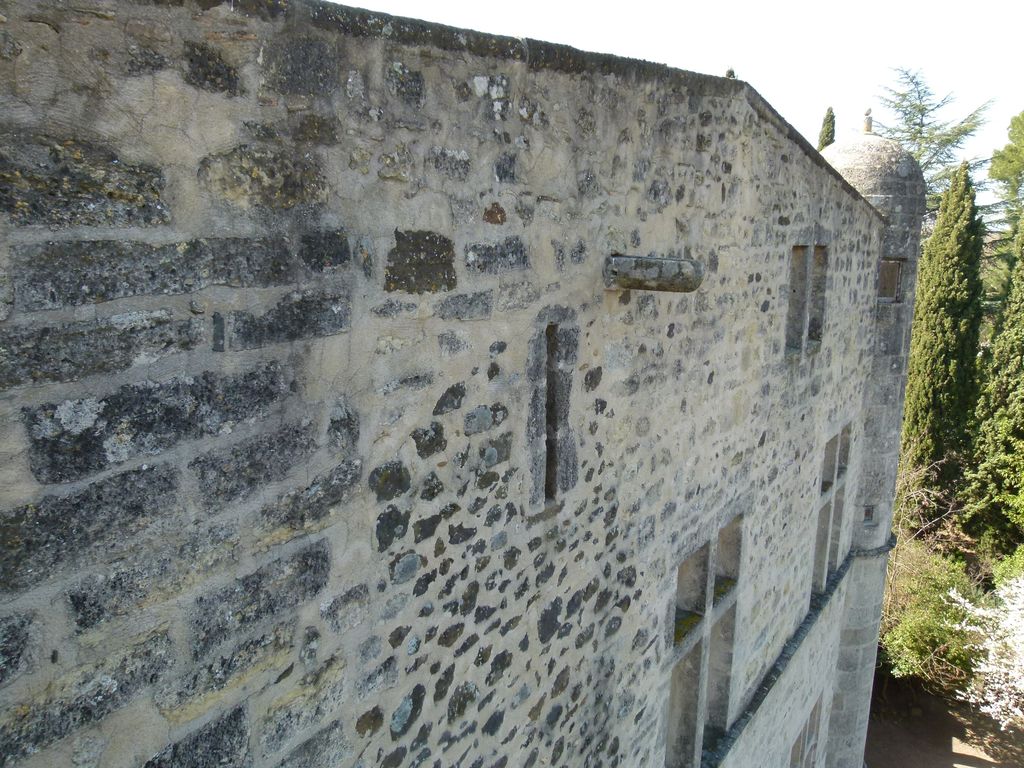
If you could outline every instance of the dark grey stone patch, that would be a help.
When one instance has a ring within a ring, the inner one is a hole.
[[[378,317],[387,318],[395,317],[401,314],[413,312],[417,309],[418,305],[412,302],[401,302],[393,299],[389,299],[370,309],[372,314]]]
[[[314,451],[316,447],[310,428],[298,425],[289,425],[273,432],[253,437],[227,448],[211,451],[190,462],[189,468],[195,473],[201,495],[201,502],[207,509],[218,508],[224,504],[248,497],[265,484],[283,479],[291,467]]]
[[[497,438],[489,440],[479,448],[479,456],[484,466],[488,468],[510,460],[512,441],[512,433],[506,433]]]
[[[434,499],[444,491],[444,486],[435,471],[431,471],[423,481],[422,488],[420,495],[421,499],[429,501]]]
[[[351,248],[345,230],[324,231],[306,234],[301,237],[300,258],[307,268],[315,274],[321,274],[326,270],[348,265],[351,260]]]
[[[268,713],[259,724],[260,741],[264,755],[280,750],[287,741],[302,731],[323,721],[345,700],[344,681],[345,664],[340,656],[332,656],[318,668],[305,674],[292,689],[270,704]]]
[[[131,44],[128,49],[128,60],[126,66],[126,71],[129,77],[151,74],[168,67],[170,63],[168,58],[147,47]]]
[[[436,403],[432,413],[436,416],[445,414],[458,409],[462,407],[462,403],[466,393],[466,388],[464,382],[459,382],[449,387],[441,396]]]
[[[426,373],[414,374],[390,380],[377,390],[380,394],[387,395],[400,390],[420,391],[430,386],[433,382],[433,374],[428,372]]]
[[[281,93],[297,95],[329,95],[340,86],[342,78],[342,66],[337,52],[332,44],[316,38],[297,38],[293,39],[281,39],[280,43],[268,53],[265,71],[270,86]]]
[[[401,461],[395,460],[383,464],[373,469],[368,478],[369,487],[375,492],[377,501],[387,501],[407,493],[410,487],[410,473]]]
[[[500,156],[494,164],[494,173],[496,181],[500,183],[517,183],[517,156],[513,153],[507,153]]]
[[[27,651],[30,637],[30,628],[33,621],[33,615],[26,613],[8,615],[0,618],[0,686],[7,682],[28,666],[29,660]]]
[[[294,292],[283,298],[271,309],[259,316],[243,311],[234,311],[230,348],[234,350],[255,349],[271,344],[335,335],[348,330],[350,319],[350,305],[347,293],[343,294],[312,291]]]
[[[336,720],[302,743],[291,752],[278,764],[277,768],[335,768],[340,765],[351,749],[348,741],[345,737],[341,720]]]
[[[280,365],[271,363],[245,373],[226,377],[208,372],[192,376],[182,376],[158,383],[148,381],[124,386],[102,399],[87,398],[46,404],[22,410],[30,441],[29,460],[33,475],[42,482],[62,482],[77,479],[136,457],[155,455],[181,441],[219,434],[244,420],[265,417],[270,405],[282,399],[289,391],[289,383]]]
[[[519,236],[512,236],[499,243],[492,244],[480,243],[467,246],[465,252],[465,261],[467,268],[488,274],[496,274],[516,270],[526,270],[529,266],[529,259],[526,247]]]
[[[394,542],[404,537],[408,531],[408,527],[410,516],[410,510],[399,510],[395,505],[389,505],[384,512],[378,515],[375,532],[378,544],[378,551],[382,552],[389,548]]]
[[[119,561],[103,573],[83,577],[68,593],[68,600],[76,627],[80,630],[87,630],[115,617],[129,615],[157,595],[161,597],[171,595],[220,566],[236,560],[239,541],[238,530],[231,524],[216,524],[206,528],[188,531],[183,540],[170,542],[155,553],[135,544],[128,559]],[[169,536],[161,536],[161,544]]]
[[[235,580],[233,584],[209,592],[196,599],[192,624],[194,633],[192,648],[194,656],[197,660],[218,644],[251,626],[295,607],[319,594],[327,582],[331,564],[330,550],[326,540],[320,540],[289,555],[270,562],[252,573]]]
[[[466,682],[456,687],[452,692],[448,702],[447,712],[448,722],[452,723],[459,719],[464,715],[471,704],[475,702],[479,691],[476,685],[471,682]]]
[[[465,182],[471,169],[470,157],[465,150],[454,150],[435,146],[430,149],[427,162],[437,171],[452,179]]]
[[[385,78],[388,90],[405,104],[418,109],[424,104],[424,79],[422,73],[411,70],[404,64],[400,62],[393,62],[387,69]]]
[[[281,496],[277,501],[264,507],[260,512],[261,528],[265,530],[290,529],[294,534],[319,529],[334,507],[348,499],[361,477],[362,463],[358,460],[349,460],[340,464],[327,473],[316,478],[306,487]]]
[[[112,476],[69,495],[43,497],[40,501],[0,513],[0,540],[4,545],[0,550],[0,589],[7,592],[37,583],[58,569],[73,566],[89,554],[115,554],[132,540],[133,535],[177,509],[178,471],[165,465],[152,468],[135,470]]]
[[[435,314],[443,320],[473,320],[490,318],[492,311],[493,295],[492,290],[472,293],[454,295],[445,298],[435,306]]]
[[[281,148],[240,145],[227,152],[204,157],[199,166],[199,178],[221,197],[241,207],[254,206],[277,210],[287,210],[301,204],[321,204],[327,200],[328,186],[319,164],[311,154]]]
[[[63,738],[81,727],[97,722],[130,702],[145,688],[161,679],[171,665],[173,658],[172,642],[166,632],[160,632],[133,643],[122,651],[111,653],[101,662],[77,669],[49,685],[45,693],[33,703],[9,708],[0,727],[0,753],[7,761],[13,762]]]
[[[175,321],[169,311],[141,311],[99,320],[40,327],[10,326],[0,330],[0,389],[23,384],[53,381],[75,381],[85,376],[115,372],[129,368],[138,362],[149,363],[168,354],[194,349],[203,340],[203,322],[198,319]]]
[[[413,552],[406,552],[395,556],[389,565],[389,571],[392,585],[396,585],[404,583],[412,579],[418,571],[421,564],[421,556]]]
[[[373,708],[363,713],[358,719],[356,725],[357,732],[360,736],[371,735],[377,731],[383,724],[383,713],[379,706],[374,706]]]
[[[508,409],[498,402],[490,406],[479,406],[466,413],[464,420],[464,431],[467,436],[488,430],[502,423],[508,415]]]
[[[421,458],[427,458],[443,450],[447,447],[447,441],[444,436],[444,432],[443,425],[438,422],[432,422],[427,428],[418,428],[413,431],[411,435],[416,445],[417,455]]]
[[[218,655],[208,663],[194,668],[172,686],[157,693],[156,702],[162,712],[167,713],[182,708],[203,697],[228,687],[236,677],[256,667],[277,661],[282,666],[289,657],[289,651],[293,647],[296,624],[292,621],[280,624],[265,632],[241,642],[222,655]]]
[[[601,365],[588,370],[584,377],[584,382],[585,390],[588,392],[594,391],[601,383],[603,372]]]
[[[125,163],[109,149],[92,143],[39,136],[29,139],[19,136],[0,136],[0,212],[7,212],[15,225],[46,225],[57,228],[76,226],[145,226],[169,223],[170,214],[162,196],[165,181],[163,173],[152,165]]]
[[[54,242],[13,248],[17,265],[15,291],[17,305],[28,312],[95,303],[139,295],[191,293],[215,284],[236,287],[267,287],[295,282],[296,272],[284,239],[212,238],[156,246],[133,241],[82,241]]]
[[[340,139],[340,124],[336,117],[313,114],[305,114],[299,120],[291,132],[291,136],[295,141],[322,145],[333,145],[338,143]]]
[[[244,706],[239,707],[212,721],[188,736],[167,747],[144,764],[143,768],[252,768],[252,759],[248,748],[249,726]]]
[[[454,266],[454,247],[451,240],[439,234],[427,231],[407,231],[395,230],[395,248],[389,251],[385,274],[385,290],[390,292],[399,291],[410,293],[440,292],[455,289],[457,282]]]
[[[595,197],[600,192],[596,175],[592,169],[587,169],[577,173],[577,191],[581,197]]]
[[[346,456],[351,456],[357,452],[360,433],[360,425],[359,414],[346,398],[342,397],[333,404],[329,417],[329,422],[327,430],[327,436],[330,446],[338,450],[339,454]]]
[[[201,42],[184,41],[184,61],[187,67],[184,76],[185,83],[210,92],[223,92],[233,96],[241,95],[242,91],[237,70],[225,62],[220,53],[209,45]]]
[[[537,625],[538,637],[541,643],[548,643],[561,625],[560,616],[562,608],[562,602],[561,598],[556,598],[542,611]]]
[[[453,356],[469,349],[471,345],[467,340],[454,331],[447,331],[438,335],[438,345],[443,356]]]
[[[417,721],[422,711],[422,707],[426,693],[425,687],[421,684],[417,684],[410,693],[403,698],[392,714],[390,721],[390,733],[392,740],[398,740],[408,732]]]
[[[349,589],[328,603],[321,604],[320,615],[335,632],[343,632],[358,625],[368,616],[370,600],[369,588],[364,583]]]
[[[497,305],[500,311],[515,311],[527,308],[540,298],[540,291],[531,283],[525,281],[507,284],[500,286]]]

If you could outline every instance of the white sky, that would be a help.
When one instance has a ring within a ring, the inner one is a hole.
[[[992,150],[1005,146],[1010,118],[1024,110],[1024,2],[1020,0],[962,0],[946,3],[911,0],[798,1],[706,0],[671,4],[641,0],[613,3],[586,3],[531,0],[461,2],[457,0],[350,0],[350,5],[487,32],[568,44],[580,49],[640,58],[698,72],[721,75],[731,66],[815,146],[826,107],[832,106],[837,116],[837,135],[860,130],[864,109],[871,107],[876,118],[885,119],[878,97],[894,79],[894,66],[920,70],[937,96],[954,93],[955,99],[946,118],[958,118],[988,100],[992,100],[986,125],[964,151],[967,157],[990,157]]]

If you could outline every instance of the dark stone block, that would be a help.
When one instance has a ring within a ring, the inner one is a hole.
[[[356,725],[357,733],[362,736],[375,733],[383,724],[383,713],[378,705],[365,712],[358,718]]]
[[[326,540],[320,540],[290,555],[271,562],[250,574],[237,579],[233,584],[212,591],[196,599],[193,622],[194,638],[192,648],[194,656],[197,660],[218,644],[257,623],[276,616],[315,597],[326,586],[331,564],[330,551]]]
[[[181,376],[161,383],[147,382],[125,385],[103,399],[87,398],[23,409],[30,442],[29,459],[34,476],[42,482],[61,482],[77,479],[138,456],[156,455],[182,440],[218,434],[245,420],[259,418],[267,414],[269,406],[283,398],[290,391],[286,377],[279,364],[272,363],[235,376],[221,376],[208,372],[193,376]]]
[[[400,510],[393,505],[388,505],[387,509],[378,516],[376,526],[376,536],[378,543],[378,551],[383,552],[396,541],[404,537],[408,531],[408,525],[410,517],[410,510]]]
[[[331,116],[325,116],[314,114],[306,114],[301,117],[298,123],[291,131],[292,138],[299,142],[323,145],[333,145],[338,143],[340,139],[339,131],[340,125],[337,119]]]
[[[453,690],[448,702],[447,712],[448,722],[451,723],[461,718],[466,712],[471,703],[476,701],[478,690],[477,686],[471,682],[467,682],[458,686]]]
[[[404,494],[410,489],[410,473],[401,461],[395,460],[381,465],[372,470],[369,477],[369,487],[375,492],[377,501],[388,501]]]
[[[341,455],[349,456],[357,452],[360,432],[359,416],[357,412],[346,399],[342,397],[337,400],[331,410],[327,433],[327,437],[330,445],[338,450]]]
[[[223,238],[219,239],[202,239],[156,246],[133,241],[86,241],[52,242],[13,249],[17,264],[15,289],[18,305],[28,312],[101,302],[138,295],[191,293],[215,284],[236,287],[265,287],[292,283],[298,278],[284,239]]]
[[[280,44],[269,52],[266,68],[267,78],[271,86],[281,93],[297,95],[327,96],[340,86],[342,72],[341,61],[335,48],[328,42],[315,38],[300,38],[289,40],[282,40]]]
[[[10,615],[0,618],[0,686],[12,679],[27,666],[29,660],[27,652],[30,635],[30,628],[34,617],[30,614],[23,613]]]
[[[410,693],[403,698],[392,715],[390,723],[390,732],[392,740],[397,740],[406,734],[417,721],[422,711],[422,707],[426,693],[425,687],[418,683]]]
[[[170,61],[166,57],[148,48],[132,44],[128,47],[128,58],[126,69],[128,76],[137,76],[151,74],[169,67]]]
[[[385,79],[389,91],[407,105],[419,109],[424,101],[424,79],[422,73],[411,70],[401,62],[393,62],[387,70]]]
[[[504,239],[501,243],[491,244],[475,244],[468,246],[465,251],[465,262],[467,267],[488,274],[496,274],[516,270],[526,270],[529,266],[529,260],[526,248],[520,237],[515,236]]]
[[[420,499],[429,501],[434,499],[444,491],[444,486],[440,479],[434,471],[431,471],[423,482],[420,495]]]
[[[442,300],[435,306],[435,314],[443,320],[468,320],[485,319],[491,317],[493,300],[492,290],[472,293],[453,295]]]
[[[327,200],[327,183],[317,161],[309,154],[276,147],[261,147],[241,145],[227,152],[203,158],[199,166],[199,177],[217,194],[236,205],[261,207],[278,210],[287,210],[301,204],[321,204]]]
[[[236,96],[242,93],[237,70],[225,62],[219,52],[205,43],[189,41],[184,42],[184,59],[186,66],[184,80],[191,85],[210,92],[225,92],[232,96]]]
[[[260,348],[269,344],[335,335],[349,329],[350,316],[349,298],[347,294],[325,293],[314,291],[305,291],[290,294],[279,301],[274,308],[259,316],[243,311],[233,312],[233,328],[229,348],[236,350]]]
[[[340,464],[329,472],[314,479],[312,483],[300,490],[293,491],[281,497],[274,503],[266,506],[260,511],[261,527],[266,530],[289,529],[294,532],[303,532],[313,529],[318,529],[334,507],[348,499],[352,491],[357,485],[361,476],[362,462],[351,459]]]
[[[415,311],[418,305],[413,302],[400,302],[393,299],[389,299],[370,309],[372,314],[378,317],[388,318],[395,317],[401,314]]]
[[[470,157],[465,150],[453,150],[436,146],[431,148],[428,157],[428,163],[437,171],[452,179],[459,181],[465,181],[468,177],[471,167]]]
[[[160,632],[132,644],[122,651],[111,653],[101,662],[77,669],[66,676],[50,683],[42,697],[31,703],[10,708],[0,727],[0,755],[12,762],[63,738],[81,727],[95,723],[129,703],[142,690],[160,679],[171,666],[173,655],[172,641],[166,632]]]
[[[500,156],[494,165],[494,173],[496,181],[500,183],[517,183],[517,156],[513,153],[507,153]]]
[[[452,241],[441,235],[427,231],[407,231],[395,230],[395,248],[389,251],[385,274],[385,290],[390,292],[399,291],[410,293],[439,292],[455,289],[457,281],[454,266],[454,247]]]
[[[432,412],[435,416],[444,414],[461,408],[463,400],[466,394],[465,383],[459,382],[449,387],[442,395],[437,402]]]
[[[330,657],[316,669],[306,673],[297,683],[293,683],[288,690],[270,704],[266,716],[261,719],[258,729],[259,739],[264,756],[279,750],[296,735],[322,722],[346,700],[344,681],[346,666],[339,655]]]
[[[512,433],[506,433],[497,438],[488,440],[484,445],[479,448],[479,455],[482,462],[485,467],[489,468],[505,462],[509,460],[511,455],[512,441]]]
[[[171,534],[162,534],[158,540],[165,545],[155,552],[134,544],[127,558],[101,573],[84,577],[68,592],[68,600],[76,626],[80,630],[87,630],[115,617],[128,615],[152,600],[166,597],[178,592],[211,571],[237,559],[238,533],[233,524],[216,524],[207,528],[189,529],[183,539],[171,538]]]
[[[193,349],[203,341],[203,322],[198,319],[174,321],[168,311],[142,311],[94,321],[87,321],[56,326],[28,327],[11,326],[0,330],[0,348],[5,352],[0,358],[0,389],[23,384],[53,381],[75,381],[86,376],[110,373],[129,368],[142,356],[147,363],[165,355]]]
[[[351,251],[347,235],[344,230],[336,230],[311,233],[301,236],[300,257],[308,269],[317,274],[323,273],[325,270],[347,265],[351,260]]]
[[[421,458],[427,458],[443,450],[447,447],[447,441],[444,436],[444,432],[443,425],[438,422],[432,422],[428,427],[415,429],[412,433],[412,437],[415,443],[418,456]]]
[[[333,630],[340,633],[358,625],[367,617],[369,609],[370,599],[369,589],[364,583],[351,588],[330,602],[320,606],[320,614]]]
[[[542,611],[542,613],[537,625],[538,637],[542,644],[550,641],[561,624],[560,617],[562,606],[562,602],[561,598],[557,598]]]
[[[297,425],[290,425],[273,432],[252,437],[230,447],[209,452],[192,461],[188,466],[196,475],[203,505],[209,508],[218,508],[226,503],[246,498],[268,483],[281,480],[297,462],[312,453],[316,446],[309,428]]]
[[[0,212],[7,212],[15,225],[46,225],[58,228],[74,226],[143,226],[169,223],[170,215],[162,197],[165,180],[162,172],[153,166],[123,162],[109,149],[87,142],[40,137],[26,140],[20,137],[0,136]]]
[[[336,720],[316,734],[302,743],[286,756],[284,760],[276,768],[335,768],[341,765],[350,750],[350,745],[344,734],[341,720]]]
[[[144,768],[240,768],[252,768],[252,759],[248,749],[249,727],[244,707],[240,706],[202,727],[188,736],[169,746],[145,763]]]
[[[133,536],[152,523],[168,515],[177,508],[178,472],[167,465],[144,469],[139,469],[112,476],[67,496],[47,496],[34,503],[6,511],[0,515],[0,589],[7,592],[37,583],[55,571],[85,561],[95,546],[95,554],[114,555],[129,546]]]

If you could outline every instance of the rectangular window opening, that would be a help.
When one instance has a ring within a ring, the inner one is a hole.
[[[798,352],[802,349],[806,325],[807,307],[807,287],[808,283],[807,266],[807,258],[808,250],[807,246],[796,246],[792,248],[789,278],[789,298],[786,325],[786,345],[787,351]]]
[[[870,505],[863,508],[863,521],[864,525],[876,525],[875,514],[875,506]]]
[[[693,768],[697,762],[699,743],[698,715],[700,684],[700,668],[705,644],[701,640],[674,667],[672,672],[667,714],[666,753],[666,768]]]
[[[559,371],[558,360],[558,326],[550,323],[545,330],[546,354],[545,452],[545,503],[554,503],[558,493],[558,376]]]
[[[879,266],[877,298],[894,302],[899,300],[900,296],[902,265],[901,261],[882,259]]]
[[[695,630],[705,612],[708,571],[709,545],[706,544],[689,556],[678,568],[674,621],[674,643],[678,645]]]
[[[711,631],[708,662],[706,719],[703,740],[704,751],[714,750],[730,726],[729,715],[736,608],[734,604],[714,625]]]
[[[829,545],[829,558],[828,571],[829,575],[835,572],[842,560],[840,553],[840,541],[842,535],[845,491],[844,487],[838,487],[834,498]]]
[[[828,441],[826,445],[823,458],[821,482],[821,493],[825,495],[833,486],[836,479],[839,441],[839,436],[837,435]]]
[[[824,328],[827,266],[827,248],[823,246],[814,246],[811,268],[808,333],[808,341],[821,343]]]
[[[848,424],[842,428],[839,438],[838,463],[837,476],[841,477],[845,476],[849,463],[851,439],[851,425]]]
[[[716,603],[733,591],[739,577],[742,545],[742,515],[739,515],[719,531],[715,567],[715,577],[713,598]]]

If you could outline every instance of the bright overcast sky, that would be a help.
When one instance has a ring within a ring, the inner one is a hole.
[[[955,119],[991,99],[987,124],[965,150],[969,157],[987,157],[1006,144],[1009,119],[1024,109],[1024,37],[1024,0],[969,0],[947,5],[951,13],[941,13],[941,3],[916,0],[880,0],[773,2],[742,0],[705,0],[701,2],[656,3],[646,0],[602,4],[531,0],[507,2],[424,0],[355,1],[361,7],[488,32],[568,44],[581,49],[640,58],[698,72],[723,75],[730,66],[815,145],[825,109],[832,105],[837,117],[837,135],[860,130],[864,110],[871,106],[876,117],[885,119],[878,99],[885,85],[893,83],[893,67],[917,69],[939,97],[951,92],[956,98],[946,115]]]

